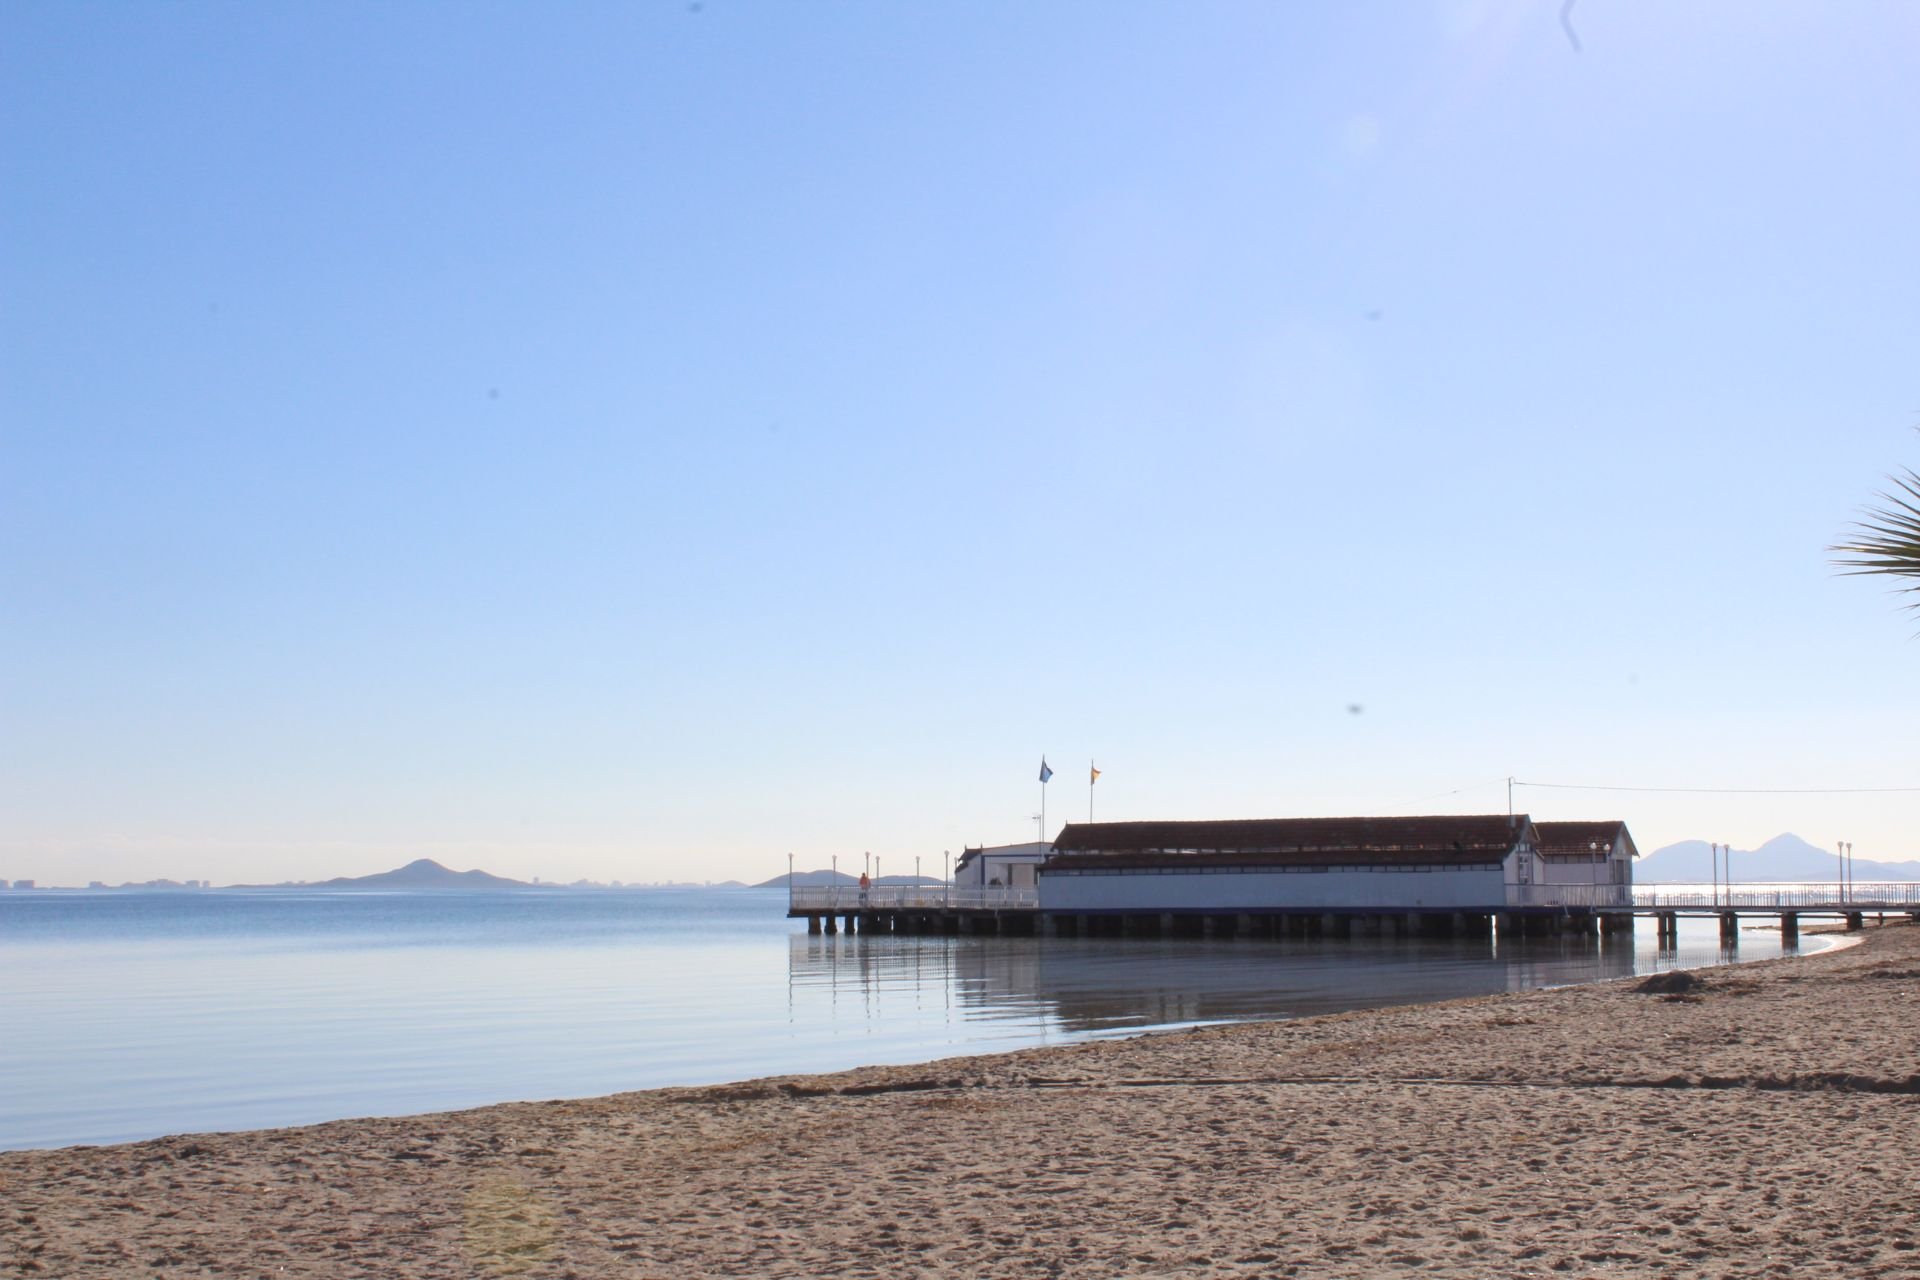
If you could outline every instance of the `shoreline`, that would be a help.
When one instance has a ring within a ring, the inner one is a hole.
[[[851,1071],[122,1144],[0,1153],[0,1266],[8,1275],[115,1276],[159,1267],[212,1276],[678,1276],[1575,1274],[1904,1275],[1920,1269],[1919,1160],[1903,1146],[1920,1113],[1920,928],[1893,923],[1812,955],[1275,1022],[1235,1023]]]

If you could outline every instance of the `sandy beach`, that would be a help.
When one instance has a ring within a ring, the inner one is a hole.
[[[1875,928],[1845,951],[1698,972],[1659,991],[1642,979],[1280,1023],[1246,1024],[928,1064],[307,1127],[0,1155],[0,1269],[8,1276],[436,1277],[971,1276],[1920,1276],[1920,1096],[1920,927]]]

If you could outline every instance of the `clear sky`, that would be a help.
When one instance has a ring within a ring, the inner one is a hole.
[[[1047,823],[1086,818],[1091,758],[1102,819],[1503,811],[1506,779],[1658,787],[1920,787],[1920,619],[1875,581],[1835,577],[1825,553],[1893,469],[1920,464],[1919,5],[1578,2],[1564,31],[1558,3],[1121,3],[101,4],[15,0],[0,17],[0,875],[60,883],[166,876],[248,882],[371,872],[422,855],[526,878],[755,879],[872,850],[890,872],[970,843],[1032,839],[1042,752],[1054,766]],[[1920,858],[1920,796],[1672,796],[1518,790],[1536,817],[1624,817],[1644,851],[1681,838],[1854,840],[1860,858]]]

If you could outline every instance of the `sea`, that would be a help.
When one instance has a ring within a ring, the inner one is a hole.
[[[191,891],[25,891],[0,894],[0,1149],[115,1143],[170,1134],[298,1125],[357,1116],[401,1114],[934,1059],[1228,1021],[1275,1019],[1574,983],[1781,955],[1778,932],[1746,931],[1732,954],[1722,949],[1713,921],[1683,921],[1677,950],[1661,953],[1645,920],[1629,944],[1600,946],[1584,939],[1145,940],[806,934],[803,922],[785,919],[785,890],[717,889],[348,892],[238,889]]]

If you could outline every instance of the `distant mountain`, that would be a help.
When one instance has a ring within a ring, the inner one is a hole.
[[[357,877],[340,877],[321,882],[311,883],[304,887],[333,889],[350,888],[429,888],[501,889],[533,887],[524,882],[496,876],[479,870],[456,872],[431,859],[421,858],[394,870]]]
[[[1722,870],[1734,882],[1832,882],[1839,876],[1838,852],[1811,844],[1788,832],[1771,839],[1754,851],[1733,850]],[[1670,845],[1643,856],[1634,867],[1635,883],[1709,883],[1713,878],[1713,854],[1709,842],[1694,840]],[[1852,864],[1855,882],[1884,881],[1920,881],[1920,861],[1878,862],[1856,857]]]
[[[858,876],[827,870],[800,871],[793,874],[793,883],[800,887],[825,887],[837,884],[857,884]],[[788,875],[782,874],[769,880],[753,885],[754,888],[788,888]]]

